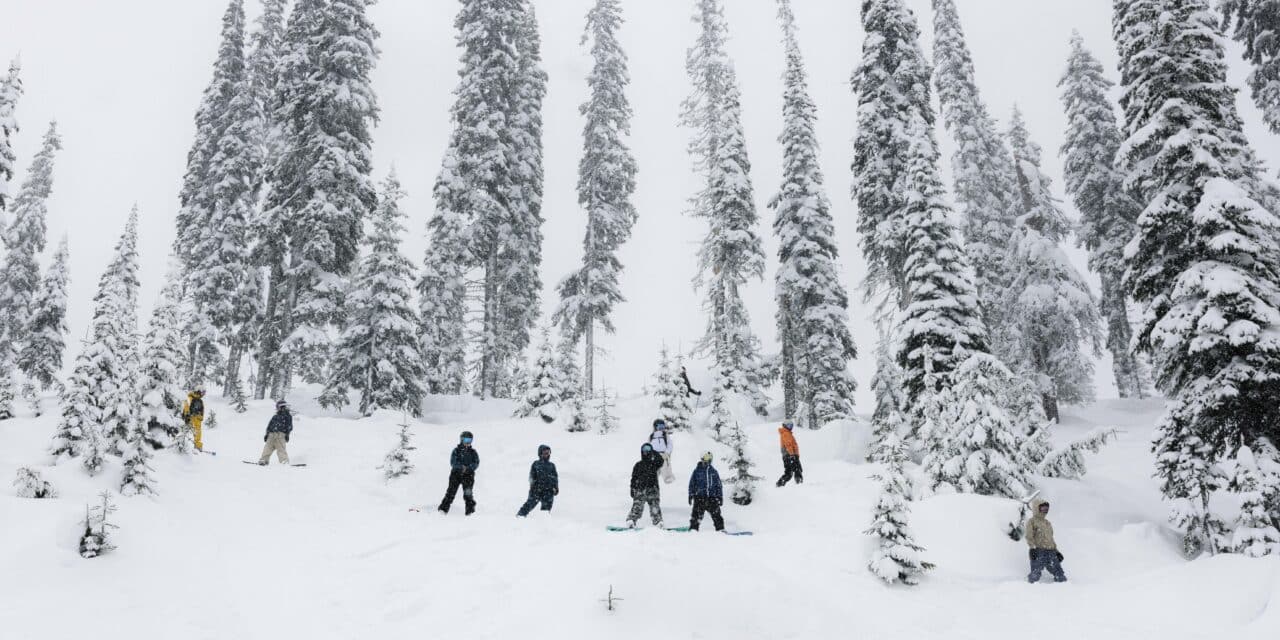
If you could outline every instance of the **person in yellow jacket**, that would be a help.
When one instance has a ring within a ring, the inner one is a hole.
[[[1033,514],[1026,524],[1025,531],[1026,540],[1029,546],[1031,569],[1028,579],[1033,584],[1039,581],[1043,571],[1047,569],[1056,582],[1066,582],[1067,578],[1061,566],[1063,556],[1057,548],[1052,525],[1047,518],[1050,508],[1049,501],[1038,499],[1032,502],[1031,506]]]
[[[202,434],[202,425],[205,411],[203,398],[205,393],[204,388],[199,388],[189,393],[188,398],[183,408],[183,419],[191,426],[194,436],[194,446],[199,451],[203,451]]]

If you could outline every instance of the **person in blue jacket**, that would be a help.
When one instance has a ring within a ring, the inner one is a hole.
[[[724,523],[720,509],[723,503],[722,483],[718,472],[712,465],[713,456],[709,451],[702,455],[701,460],[691,475],[688,491],[689,502],[692,506],[692,511],[690,527],[691,531],[698,531],[704,512],[710,514],[716,531],[724,531]]]
[[[544,444],[538,447],[538,460],[532,463],[529,476],[530,489],[527,500],[517,513],[518,517],[526,517],[531,510],[540,502],[542,511],[551,511],[554,500],[554,496],[558,495],[558,475],[555,464],[550,462],[551,448]]]
[[[473,488],[475,480],[475,474],[479,464],[479,455],[472,447],[473,435],[470,431],[463,431],[460,436],[460,442],[451,453],[450,461],[451,469],[447,491],[438,509],[442,513],[447,514],[456,496],[458,488],[462,487],[465,506],[465,515],[469,516],[474,513],[476,504],[473,494]]]

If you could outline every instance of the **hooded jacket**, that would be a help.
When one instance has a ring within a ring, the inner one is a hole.
[[[530,471],[529,479],[531,490],[538,492],[550,491],[554,492],[558,492],[558,473],[555,464],[548,460],[544,460],[540,459],[532,463]]]
[[[781,446],[781,451],[783,455],[795,456],[799,456],[799,451],[798,444],[791,430],[784,427],[779,427],[780,442]]]
[[[199,394],[195,392],[190,392],[184,407],[182,416],[185,418],[200,417],[204,417],[204,407],[203,394]]]
[[[659,491],[658,475],[664,463],[662,456],[655,451],[644,453],[642,448],[642,457],[633,467],[630,484],[630,494],[634,500],[641,492],[648,490]]]
[[[1032,502],[1031,507],[1033,514],[1026,524],[1025,531],[1025,537],[1030,548],[1035,549],[1057,550],[1056,543],[1054,539],[1053,527],[1044,514],[1040,514],[1039,507],[1047,502],[1041,499],[1037,499]]]
[[[479,460],[478,452],[473,448],[459,443],[452,452],[450,458],[450,464],[452,469],[457,470],[468,470],[472,472],[478,470]]]
[[[717,470],[709,463],[700,461],[691,476],[689,483],[689,497],[693,498],[697,497],[723,499],[721,480]]]

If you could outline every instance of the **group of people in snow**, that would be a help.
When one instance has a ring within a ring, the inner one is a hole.
[[[675,479],[671,463],[674,446],[668,426],[663,419],[656,419],[647,442],[641,445],[640,458],[633,466],[630,481],[631,507],[627,517],[628,527],[635,527],[647,505],[652,524],[662,528],[661,484],[671,484]],[[1030,571],[1027,581],[1037,584],[1046,570],[1059,583],[1068,580],[1061,564],[1065,556],[1057,548],[1052,525],[1047,517],[1051,506],[1047,500],[1037,499],[1031,503],[1032,514],[1025,526],[1025,538],[1029,548]],[[705,515],[710,515],[715,531],[723,531],[723,486],[711,452],[704,452],[689,478],[687,497],[691,509],[689,529],[697,532]],[[474,436],[471,431],[462,431],[459,444],[451,451],[448,486],[437,511],[447,514],[455,500],[458,489],[462,489],[466,515],[474,514],[476,506],[473,490],[480,456],[473,446]],[[516,514],[525,518],[536,506],[550,512],[559,491],[559,476],[548,445],[538,446],[537,458],[530,466],[528,498]],[[286,447],[293,428],[292,415],[286,401],[276,402],[276,412],[269,421],[264,438],[264,448],[258,464],[267,465],[272,454],[276,454],[280,463],[290,464]],[[793,422],[787,420],[778,429],[784,473],[775,484],[781,488],[793,479],[798,484],[803,483],[803,470]],[[205,410],[203,388],[190,392],[181,415],[193,431],[196,449],[203,450],[202,427]]]

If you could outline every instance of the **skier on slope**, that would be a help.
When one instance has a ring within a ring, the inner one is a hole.
[[[205,390],[202,386],[190,392],[182,410],[182,416],[184,420],[193,430],[195,449],[203,452],[202,431],[205,410],[204,403]]]
[[[702,455],[701,460],[691,475],[688,490],[689,503],[692,507],[690,530],[698,531],[704,512],[710,514],[716,531],[724,531],[724,523],[720,509],[723,504],[723,496],[721,480],[717,470],[712,466],[713,456],[709,451]]]
[[[681,365],[681,378],[686,388],[686,396],[691,395],[702,396],[701,392],[694,389],[693,388],[685,367]]]
[[[446,493],[438,509],[442,513],[447,514],[455,498],[459,487],[463,488],[463,495],[465,506],[465,515],[470,515],[474,513],[476,504],[474,499],[473,492],[476,471],[480,462],[478,454],[472,447],[473,435],[470,431],[463,431],[460,436],[460,442],[453,450],[450,457],[451,469],[448,486]]]
[[[803,471],[800,461],[798,444],[793,433],[794,425],[793,421],[786,421],[779,429],[780,445],[784,469],[784,475],[775,483],[780,488],[789,482],[794,474],[797,485],[803,483]]]
[[[530,488],[527,500],[517,513],[518,517],[526,517],[531,510],[540,502],[542,511],[551,511],[555,497],[558,493],[558,474],[555,464],[550,462],[551,448],[544,444],[538,447],[538,460],[532,463],[530,470],[529,479]]]
[[[653,430],[650,437],[650,443],[654,451],[660,455],[664,462],[662,469],[663,482],[670,484],[675,480],[671,465],[671,455],[673,451],[673,445],[671,441],[668,426],[662,418],[653,421]]]
[[[1066,582],[1067,578],[1061,566],[1063,555],[1057,548],[1051,523],[1047,519],[1050,504],[1047,500],[1037,499],[1031,503],[1033,514],[1026,524],[1026,540],[1029,546],[1030,567],[1029,582],[1033,584],[1039,581],[1043,571],[1047,569],[1056,582]]]
[[[659,472],[664,466],[664,461],[661,455],[655,451],[651,444],[646,443],[641,446],[641,458],[633,467],[630,484],[630,493],[633,503],[627,519],[628,527],[634,528],[643,511],[645,505],[648,505],[650,515],[655,526],[662,527],[663,521],[660,503],[660,485],[658,481]]]
[[[276,414],[271,418],[264,436],[264,448],[258,464],[264,466],[268,464],[270,457],[273,452],[277,454],[278,461],[282,464],[289,465],[289,461],[286,444],[289,440],[293,425],[292,417],[287,404],[283,399],[276,402]]]

